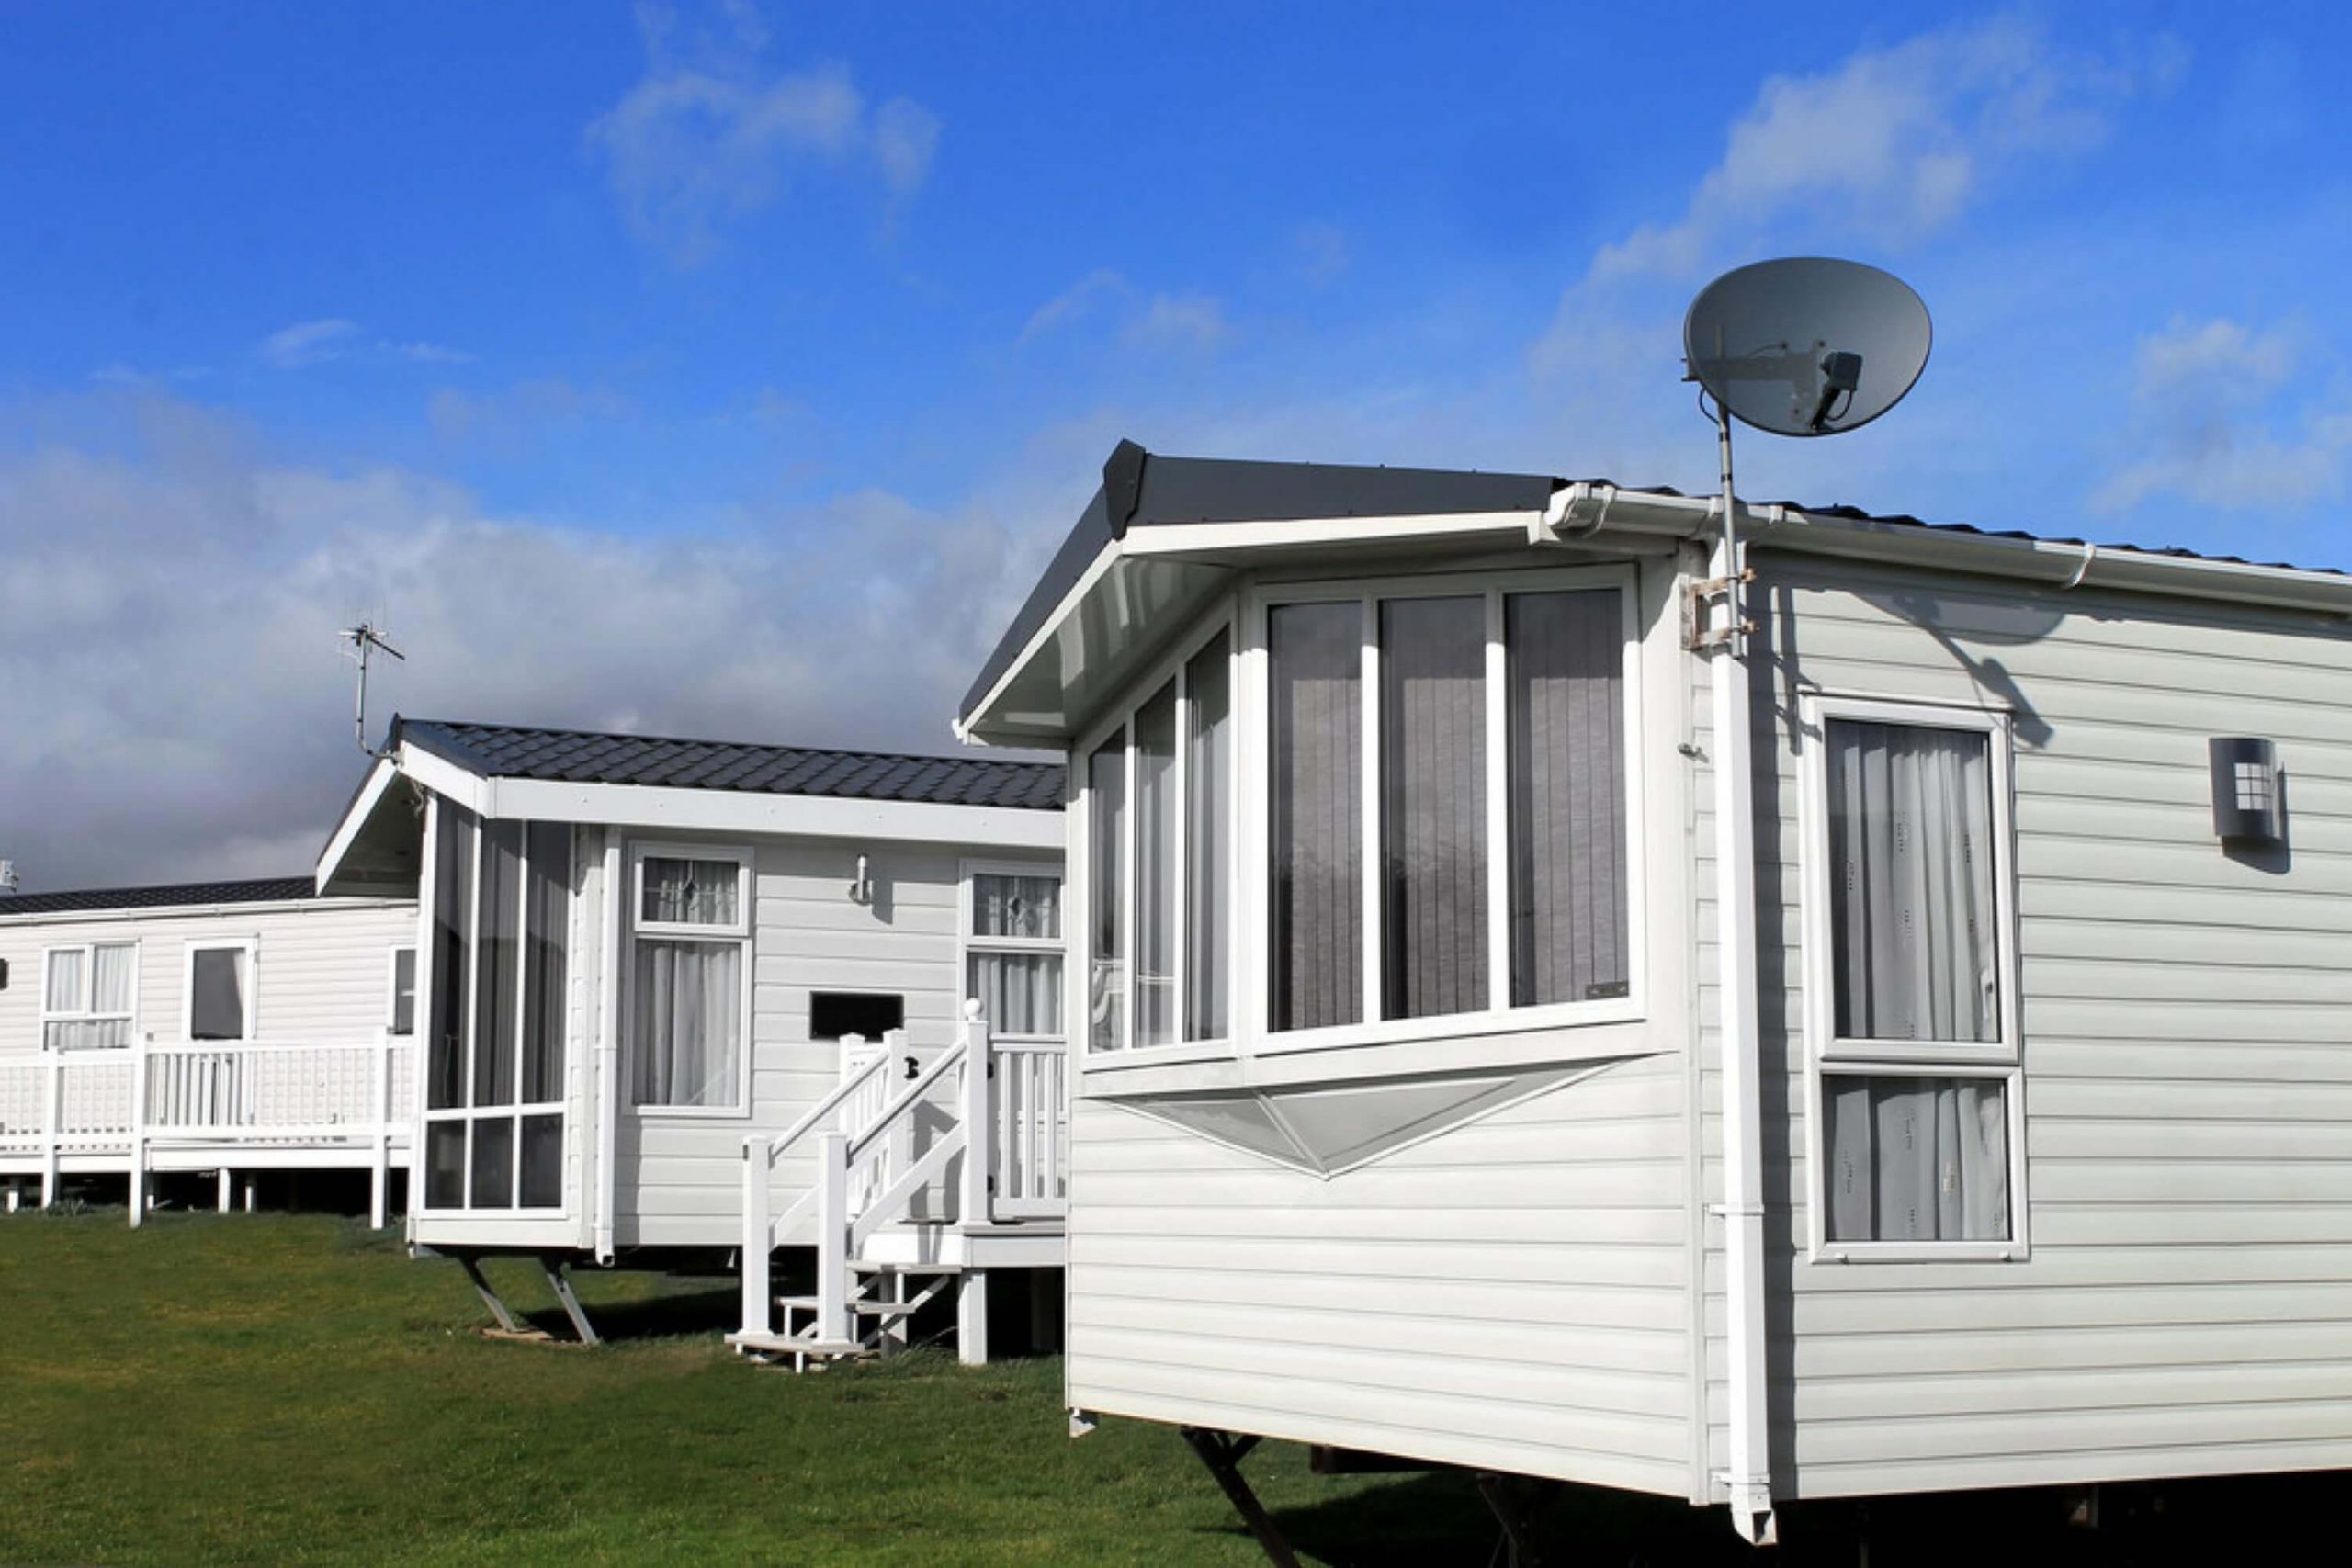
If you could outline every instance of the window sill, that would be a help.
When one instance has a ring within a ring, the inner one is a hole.
[[[1646,1019],[1646,1007],[1640,997],[1484,1012],[1383,1021],[1376,1023],[1266,1033],[1250,1042],[1250,1055],[1272,1057],[1296,1054],[1582,1027],[1641,1022]]]
[[[1815,1247],[1811,1260],[1817,1264],[1922,1263],[2002,1263],[2029,1261],[2030,1250],[2023,1241],[1996,1241],[1826,1243]]]
[[[628,1113],[642,1120],[656,1121],[716,1121],[746,1119],[751,1115],[750,1107],[741,1104],[717,1107],[653,1105],[630,1105],[626,1108]]]

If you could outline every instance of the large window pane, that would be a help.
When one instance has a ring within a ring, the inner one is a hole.
[[[1385,1017],[1407,1019],[1486,1010],[1488,994],[1485,713],[1486,601],[1481,597],[1387,600],[1381,604],[1383,996]]]
[[[394,949],[393,957],[392,993],[389,1032],[396,1036],[411,1036],[415,1031],[416,999],[417,952],[413,946]]]
[[[427,1103],[433,1109],[447,1109],[464,1104],[468,990],[474,912],[473,884],[477,819],[473,814],[443,799],[435,801],[435,820],[434,942]]]
[[[1826,1118],[1828,1238],[1836,1242],[2006,1240],[2010,1233],[2006,1091],[2001,1079],[1828,1074],[1821,1085]]]
[[[971,933],[975,936],[1053,941],[1061,936],[1060,878],[1051,874],[980,874],[972,877],[973,925]]]
[[[44,1006],[47,1011],[57,1014],[79,1014],[84,1010],[86,951],[75,948],[54,951],[48,954]]]
[[[1057,954],[1040,953],[981,953],[969,955],[968,994],[981,1002],[984,1015],[996,1035],[1062,1036],[1061,960]]]
[[[524,824],[514,820],[492,820],[483,826],[481,868],[480,931],[477,944],[476,1030],[473,1045],[472,1103],[477,1106],[503,1106],[514,1103],[519,1005],[517,970]]]
[[[197,949],[191,955],[189,1018],[192,1041],[239,1041],[247,1037],[249,997],[248,953],[243,948]]]
[[[563,1201],[563,1119],[560,1114],[521,1117],[521,1172],[518,1208],[560,1208]]]
[[[1089,981],[1089,1034],[1091,1050],[1110,1051],[1124,1046],[1124,982],[1122,947],[1125,921],[1123,848],[1125,829],[1125,759],[1124,740],[1114,737],[1088,760],[1090,965]]]
[[[1363,1013],[1361,606],[1346,602],[1277,606],[1269,613],[1272,770],[1270,809],[1270,1028],[1286,1030],[1355,1023]]]
[[[1826,736],[1836,1035],[1841,1039],[1988,1043],[2000,1038],[1990,737],[1982,731],[1831,719]]]
[[[524,1006],[520,1098],[524,1103],[543,1103],[562,1098],[567,1021],[566,996],[571,829],[563,824],[532,823],[528,834],[524,892]]]
[[[631,1099],[638,1105],[721,1107],[736,1105],[740,1095],[742,1041],[742,949],[739,943],[638,938],[633,989],[635,1023]]]
[[[1172,682],[1143,705],[1135,716],[1136,822],[1135,876],[1136,892],[1134,958],[1136,989],[1136,1043],[1141,1047],[1172,1043],[1177,1037],[1174,964],[1177,948],[1175,756],[1176,752],[1176,703]]]
[[[1623,996],[1630,981],[1622,615],[1616,590],[1507,594],[1505,602],[1507,742],[1509,750],[1510,966],[1512,1005],[1522,1006]]]
[[[103,943],[93,946],[89,1011],[96,1015],[128,1014],[133,1010],[132,993],[136,950],[135,943]]]
[[[1221,1039],[1228,1032],[1228,980],[1227,968],[1233,806],[1231,769],[1230,636],[1222,632],[1186,665],[1187,725],[1186,746],[1186,959],[1185,1039]]]
[[[469,1207],[475,1209],[504,1209],[514,1206],[514,1122],[511,1116],[480,1118],[472,1122],[471,1185]]]
[[[460,1120],[429,1122],[425,1131],[424,1207],[432,1209],[458,1209],[464,1205],[466,1124]]]

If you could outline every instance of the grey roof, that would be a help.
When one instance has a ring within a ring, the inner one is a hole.
[[[0,897],[0,916],[45,913],[89,912],[213,906],[229,904],[308,900],[317,896],[311,875],[288,877],[51,892]]]
[[[876,753],[462,722],[395,718],[388,744],[404,741],[480,776],[571,783],[624,784],[1046,810],[1058,809],[1064,802],[1064,766],[966,757]]]
[[[1541,510],[1569,479],[1522,474],[1174,457],[1150,453],[1132,441],[1121,441],[1104,465],[1103,481],[966,694],[958,716],[968,718],[1101,552],[1132,527],[1180,524],[1374,516],[1403,516]],[[1820,506],[1785,501],[1775,504],[1819,517],[1862,521],[1928,531],[2083,546],[2084,539],[1925,521],[1907,514],[1875,513],[1846,504]],[[2137,553],[2346,575],[2336,569],[2301,568],[2174,547],[2102,544]],[[1682,497],[1671,487],[1617,487],[1626,493]],[[1613,481],[1596,478],[1584,482],[1604,486]]]

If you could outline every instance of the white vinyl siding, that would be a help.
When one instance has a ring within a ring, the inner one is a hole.
[[[1751,603],[1767,613],[1755,708],[1767,1099],[1767,1280],[1791,1280],[1792,1295],[1772,1308],[1771,1451],[1781,1495],[1819,1495],[2352,1465],[2352,641],[2311,617],[1844,566],[1759,553]],[[1808,1260],[1815,1193],[1804,1097],[1770,1092],[1806,1072],[1799,792],[1803,735],[1785,721],[1805,690],[2007,710],[2013,716],[2022,1134],[2033,1252],[2015,1264],[1916,1262],[1883,1269]],[[2289,781],[2288,850],[2274,859],[2232,854],[2212,837],[2207,737],[2252,734],[2275,740]],[[1707,1223],[1710,1469],[1725,1463],[1721,1227]],[[1710,1066],[1704,1082],[1705,1199],[1720,1198],[1719,1079]],[[1701,889],[1713,886],[1703,775],[1695,832]],[[1702,904],[1695,931],[1711,949],[1714,912]],[[1702,1062],[1713,1062],[1712,991]]]

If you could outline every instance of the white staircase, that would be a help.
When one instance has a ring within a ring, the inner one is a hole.
[[[1059,1266],[1066,1201],[1064,1048],[1058,1042],[994,1042],[977,1001],[967,1002],[957,1041],[925,1062],[910,1052],[902,1030],[875,1044],[845,1040],[841,1082],[786,1133],[743,1142],[742,1324],[728,1341],[744,1354],[790,1361],[794,1369],[904,1349],[912,1315],[952,1285],[957,1292],[959,1351],[966,1361],[986,1360],[988,1269]],[[771,1267],[775,1247],[806,1244],[815,1247],[816,1290],[806,1295],[774,1295]],[[813,1174],[792,1201],[776,1208],[778,1165],[795,1156],[813,1160]]]

